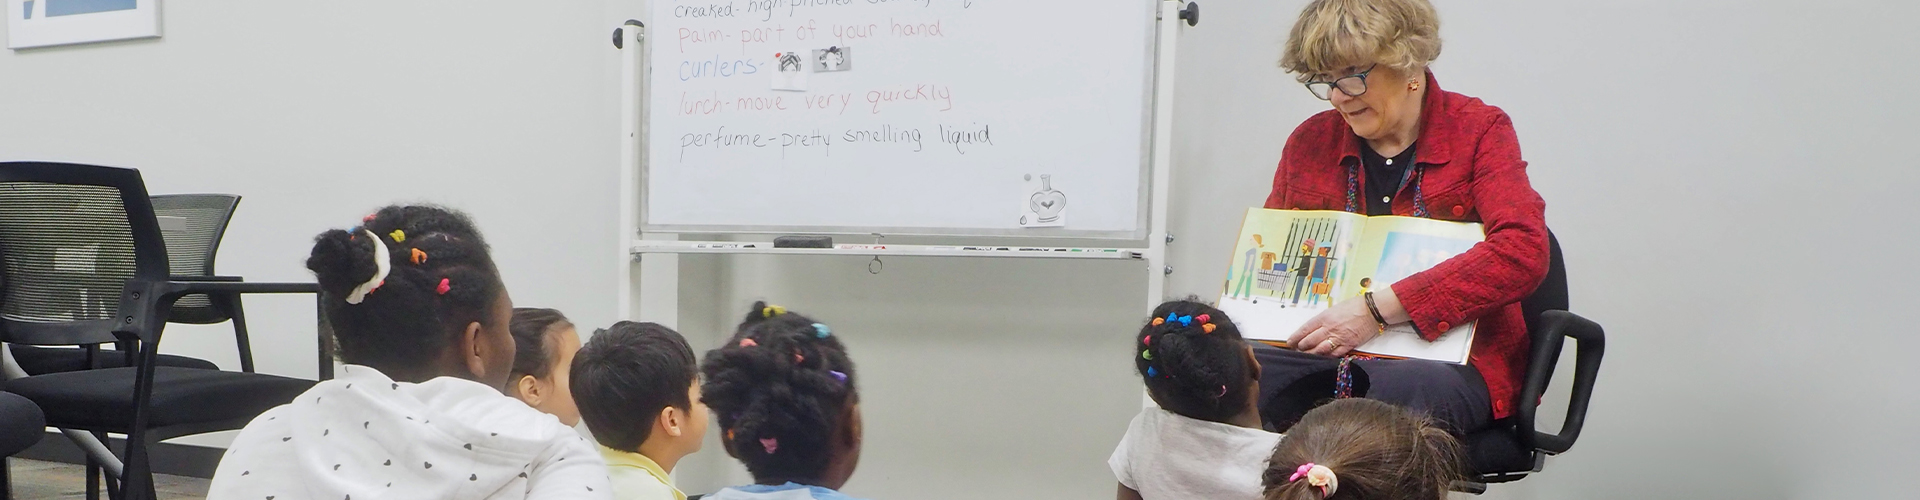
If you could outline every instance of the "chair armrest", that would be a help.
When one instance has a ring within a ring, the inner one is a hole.
[[[168,280],[178,282],[241,282],[244,278],[237,276],[217,276],[195,275],[171,275]]]
[[[1567,311],[1551,310],[1542,313],[1538,332],[1533,332],[1529,364],[1516,413],[1518,438],[1524,446],[1551,454],[1563,453],[1572,447],[1582,430],[1596,378],[1604,353],[1604,331],[1600,325]],[[1539,432],[1536,419],[1540,400],[1550,382],[1553,370],[1560,357],[1566,337],[1576,341],[1575,376],[1565,420],[1558,435]]]
[[[170,293],[173,299],[183,295],[198,293],[316,293],[320,292],[318,283],[279,282],[241,282],[236,277],[234,281],[221,280],[217,281],[173,281],[169,282],[173,289]]]
[[[268,293],[320,293],[318,283],[278,283],[231,281],[183,281],[179,280],[157,281],[135,279],[127,281],[112,333],[123,340],[136,340],[146,343],[157,343],[167,313],[177,299],[184,295],[204,293],[223,294]]]

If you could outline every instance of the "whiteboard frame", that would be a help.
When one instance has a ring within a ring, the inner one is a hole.
[[[791,234],[830,235],[967,236],[1139,241],[1149,235],[1151,220],[1152,187],[1157,107],[1156,77],[1161,58],[1158,43],[1162,26],[1162,8],[1147,9],[1153,15],[1145,16],[1150,38],[1142,54],[1151,62],[1142,76],[1147,92],[1140,108],[1142,116],[1140,162],[1137,166],[1136,215],[1133,230],[1079,230],[1068,228],[949,228],[913,227],[726,225],[653,224],[645,200],[650,188],[650,166],[647,142],[651,119],[650,113],[642,109],[652,103],[652,61],[643,53],[628,58],[639,58],[639,72],[623,71],[623,80],[638,78],[639,101],[637,106],[623,102],[623,114],[636,111],[641,122],[637,139],[630,135],[628,139],[638,143],[639,163],[637,200],[640,233],[705,234]],[[1134,0],[1154,7],[1168,0]],[[645,44],[635,43],[634,47],[646,49]]]
[[[617,274],[616,307],[618,318],[652,322],[678,329],[680,252],[646,250],[673,244],[641,242],[678,242],[679,234],[643,232],[638,209],[646,124],[641,108],[647,102],[643,83],[647,66],[644,27],[631,20],[622,32],[622,132],[627,140],[623,141],[620,169],[620,203]],[[1160,5],[1156,16],[1153,103],[1150,182],[1142,187],[1150,190],[1146,237],[1138,257],[1115,262],[1143,262],[1147,279],[1142,310],[1151,311],[1165,300],[1166,279],[1174,270],[1166,264],[1173,237],[1168,228],[1172,162],[1172,112],[1180,13],[1187,0],[1154,0]],[[853,249],[824,249],[804,255],[871,255],[876,252]],[[754,249],[721,249],[699,253],[719,254],[769,253]],[[1050,252],[1019,253],[1009,257],[1050,258]],[[931,254],[926,257],[951,258],[955,256]],[[1143,404],[1152,404],[1143,396]]]

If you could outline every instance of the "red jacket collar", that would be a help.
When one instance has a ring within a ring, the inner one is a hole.
[[[1431,70],[1425,72],[1427,89],[1423,98],[1421,131],[1418,140],[1420,148],[1416,155],[1416,164],[1443,165],[1450,161],[1450,147],[1451,137],[1445,137],[1451,132],[1451,128],[1440,126],[1437,122],[1446,116],[1447,94],[1438,84]],[[1360,156],[1361,138],[1354,134],[1349,126],[1349,134],[1352,139],[1343,145],[1341,161],[1343,165],[1358,164]]]

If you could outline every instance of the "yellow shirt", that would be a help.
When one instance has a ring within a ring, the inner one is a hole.
[[[625,500],[686,500],[686,495],[673,486],[670,477],[655,461],[641,454],[618,450],[599,445],[599,450],[608,467],[608,474],[614,497]]]

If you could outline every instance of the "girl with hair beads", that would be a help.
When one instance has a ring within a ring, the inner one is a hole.
[[[704,498],[708,500],[766,500],[779,499],[852,500],[838,491],[852,475],[861,454],[862,428],[854,367],[844,347],[826,324],[758,301],[728,343],[707,353],[703,362],[702,400],[718,418],[725,452],[744,463],[756,484],[726,488]]]
[[[1262,466],[1281,437],[1262,429],[1256,403],[1260,371],[1251,350],[1229,318],[1219,310],[1191,299],[1167,302],[1159,306],[1134,339],[1134,362],[1157,408],[1147,408],[1135,417],[1108,462],[1119,482],[1118,499],[1260,499]]]
[[[331,325],[344,366],[337,379],[321,382],[288,404],[264,412],[239,433],[217,467],[208,497],[216,499],[338,500],[356,498],[523,499],[608,499],[606,469],[593,445],[557,420],[501,393],[513,366],[515,343],[508,331],[512,305],[481,234],[464,214],[437,206],[390,206],[364,218],[362,227],[319,234],[307,263],[322,289],[323,312]]]
[[[1266,500],[1446,500],[1451,481],[1459,477],[1461,450],[1449,432],[1406,410],[1374,399],[1339,399],[1306,413],[1276,448],[1264,477]]]

